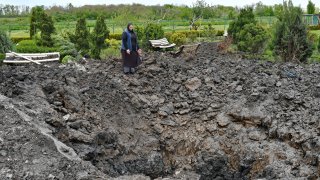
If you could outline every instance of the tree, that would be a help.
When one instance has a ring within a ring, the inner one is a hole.
[[[237,36],[239,36],[239,32],[243,29],[246,24],[250,24],[251,23],[256,24],[255,16],[254,16],[253,12],[253,8],[251,7],[247,7],[240,10],[240,13],[236,20],[232,21],[229,26],[228,30],[228,34],[233,38],[234,43],[237,43],[240,37]]]
[[[148,23],[144,29],[143,27],[143,33],[141,30],[137,31],[138,35],[137,33],[138,38],[142,40],[142,45],[144,48],[148,48],[150,47],[150,43],[149,40],[159,39],[164,37],[164,31],[161,25],[159,24],[152,23]]]
[[[30,38],[32,38],[36,33],[40,26],[41,19],[44,15],[45,13],[43,9],[43,7],[39,6],[35,6],[37,7],[33,7],[31,11],[30,26]]]
[[[266,44],[268,37],[266,30],[258,24],[250,23],[251,24],[246,24],[241,31],[237,33],[238,41],[237,46],[240,51],[246,52],[252,54],[258,54],[262,53]]]
[[[78,51],[81,51],[81,54],[84,55],[88,53],[89,51],[89,31],[86,25],[86,21],[84,17],[78,19],[76,26],[75,34],[73,34],[69,35],[70,41],[74,43]]]
[[[314,14],[315,12],[315,4],[311,2],[313,1],[309,0],[307,7],[307,13],[310,14]]]
[[[286,62],[290,61],[299,62],[306,62],[307,58],[312,55],[312,44],[308,41],[307,34],[307,29],[305,25],[302,20],[302,9],[299,7],[294,7],[291,0],[283,3],[283,10],[278,19],[279,19],[275,27],[275,32],[273,42],[274,50],[273,50],[276,55],[280,56],[281,59]]]
[[[208,6],[207,5],[205,1],[203,0],[197,0],[195,4],[193,6],[192,10],[193,14],[192,18],[190,22],[190,26],[194,29],[196,30],[197,28],[196,23],[201,17],[202,19],[204,9]]]
[[[1,31],[0,32],[0,54],[3,54],[13,49],[13,44],[10,39],[5,32]]]
[[[44,14],[41,20],[39,29],[41,30],[41,34],[40,36],[41,38],[39,44],[43,46],[52,47],[54,43],[51,37],[51,34],[54,33],[55,29],[53,21],[51,16]]]
[[[41,32],[40,38],[41,36],[41,39],[36,43],[43,46],[47,46],[49,47],[53,46],[53,41],[51,37],[51,34],[54,33],[55,30],[54,23],[51,16],[47,15],[44,11],[43,7],[41,6],[37,6],[32,8],[31,16],[30,21],[30,35],[31,39],[36,33],[38,28]]]
[[[110,32],[109,31],[106,26],[104,18],[101,16],[99,16],[96,22],[93,32],[92,37],[93,47],[91,51],[93,58],[100,59],[100,53],[102,48],[104,47],[105,43],[105,39],[108,37]]]

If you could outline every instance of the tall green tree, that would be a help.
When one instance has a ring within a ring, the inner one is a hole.
[[[0,32],[0,54],[3,54],[13,49],[13,44],[8,36],[5,32],[1,31]]]
[[[54,43],[51,36],[54,32],[55,30],[54,23],[51,16],[44,14],[40,22],[40,24],[39,28],[41,32],[40,38],[41,37],[39,44],[43,46],[52,47]]]
[[[30,38],[32,38],[34,36],[41,25],[40,26],[41,19],[44,15],[45,14],[44,10],[42,6],[37,6],[33,7],[31,11],[30,24]]]
[[[80,17],[82,18],[79,18],[76,25],[76,29],[74,34],[71,34],[69,35],[70,41],[74,43],[76,47],[76,48],[79,52],[80,50],[82,55],[88,54],[90,48],[89,43],[89,31],[86,25],[86,21],[84,17]]]
[[[93,47],[91,51],[92,57],[96,59],[100,59],[100,56],[101,50],[105,45],[105,40],[109,35],[110,32],[107,27],[105,23],[105,19],[101,16],[99,16],[96,22],[92,35],[92,41]]]
[[[282,60],[286,62],[290,61],[297,62],[306,62],[308,57],[312,56],[312,45],[309,41],[307,37],[307,28],[302,19],[302,9],[299,7],[294,7],[291,0],[283,2],[283,10],[278,19],[279,19],[275,27],[275,32],[273,42],[274,49],[274,53],[279,56]]]
[[[192,18],[190,22],[190,26],[194,29],[196,30],[198,28],[196,24],[196,23],[199,19],[203,17],[203,13],[205,9],[208,5],[207,4],[204,0],[197,0],[193,6],[192,10],[193,16],[192,14]]]
[[[315,4],[311,2],[313,1],[309,0],[307,7],[307,13],[310,14],[314,14],[315,12]]]
[[[247,7],[240,10],[240,13],[236,20],[232,21],[229,26],[228,30],[228,34],[233,38],[234,43],[236,43],[238,42],[240,37],[237,36],[239,36],[239,32],[243,29],[246,24],[250,24],[251,23],[256,24],[255,16],[254,16],[253,12],[253,8],[251,7]]]

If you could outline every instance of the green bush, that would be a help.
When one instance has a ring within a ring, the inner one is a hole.
[[[5,54],[1,53],[0,54],[0,66],[2,64],[4,59],[5,59]]]
[[[291,0],[288,2],[284,1],[283,10],[279,16],[279,20],[275,26],[275,31],[273,43],[274,43],[274,53],[279,56],[282,60],[286,62],[290,61],[301,62],[307,62],[307,60],[312,54],[312,46],[311,42],[307,39],[307,30],[305,25],[302,19],[302,9],[299,7],[294,7]]]
[[[4,53],[0,53],[0,61],[4,60],[5,58],[5,54]]]
[[[229,35],[233,38],[233,42],[236,44],[238,42],[240,37],[238,37],[239,33],[243,28],[246,24],[250,24],[251,23],[256,24],[256,21],[253,12],[253,8],[251,7],[247,7],[240,10],[240,13],[236,20],[231,22],[228,29],[228,35]]]
[[[77,57],[78,53],[75,47],[75,44],[67,40],[67,39],[60,36],[54,36],[53,38],[55,42],[54,46],[57,47],[57,51],[59,51],[60,55],[60,59],[62,59],[66,56],[68,55],[73,57]]]
[[[11,37],[11,41],[16,44],[23,40],[30,40],[30,37]]]
[[[173,33],[174,32],[165,32],[164,35],[165,38],[170,39],[171,39],[171,37]]]
[[[320,30],[320,25],[310,25],[312,26],[308,26],[308,30]]]
[[[159,39],[164,37],[164,30],[163,30],[161,25],[152,23],[148,23],[144,29],[144,33],[141,39],[142,41],[142,46],[145,48],[149,48],[150,46],[149,40]]]
[[[223,36],[224,34],[224,30],[217,30],[216,35],[217,36]]]
[[[319,35],[318,42],[317,49],[320,54],[320,37]]]
[[[120,49],[121,44],[121,40],[111,39],[105,39],[105,43],[106,43],[108,47],[116,49]]]
[[[113,39],[120,40],[122,39],[122,33],[116,33],[114,34],[109,34],[109,39]]]
[[[104,49],[102,50],[101,55],[101,59],[108,59],[112,58],[110,59],[115,58],[119,59],[121,58],[120,49],[118,48],[108,47],[110,48]]]
[[[43,53],[59,51],[57,47],[49,47],[37,46],[35,41],[33,40],[24,40],[20,42],[16,45],[17,52],[22,53]]]
[[[76,58],[72,56],[68,55],[64,57],[61,61],[62,64],[66,64],[72,61],[76,61]]]
[[[177,32],[178,33],[173,33],[170,40],[172,42],[179,46],[186,43],[186,40],[187,38],[185,34]]]
[[[310,41],[312,45],[312,49],[315,50],[317,49],[318,39],[318,35],[314,33],[308,32],[307,36],[309,43]]]
[[[0,32],[0,53],[5,53],[11,50],[13,50],[13,44],[10,39],[5,32],[1,31]]]
[[[240,51],[246,52],[252,54],[257,54],[257,53],[261,54],[263,51],[268,39],[267,33],[261,26],[256,24],[250,23],[251,24],[246,24],[240,32],[235,34],[238,39],[237,46]]]

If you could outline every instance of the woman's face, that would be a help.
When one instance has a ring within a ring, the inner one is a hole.
[[[134,25],[130,25],[129,28],[130,31],[132,31],[134,27],[132,26]]]

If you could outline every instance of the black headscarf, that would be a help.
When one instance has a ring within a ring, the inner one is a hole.
[[[134,25],[132,23],[128,23],[127,28],[127,30],[132,32],[134,30],[130,30],[129,27],[129,26]]]

